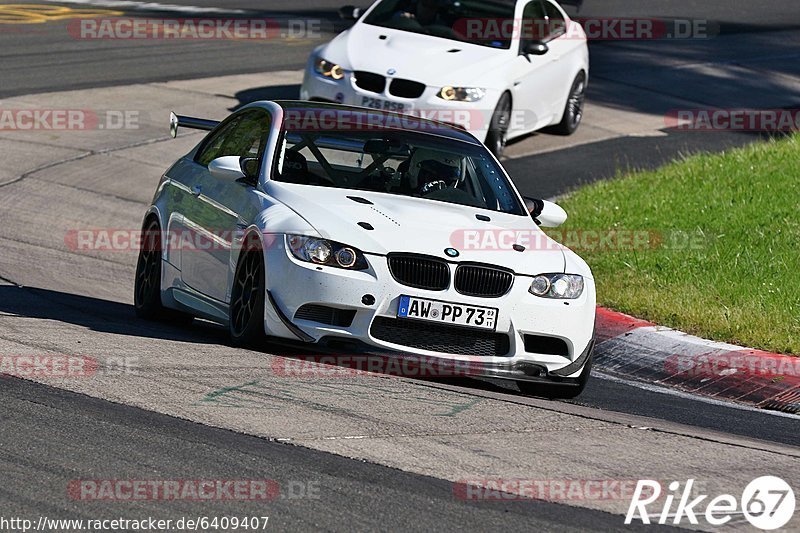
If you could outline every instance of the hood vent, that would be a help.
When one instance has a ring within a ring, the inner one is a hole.
[[[356,196],[347,196],[347,198],[355,202],[368,205],[374,205],[372,204],[374,203],[369,200],[362,197]]]

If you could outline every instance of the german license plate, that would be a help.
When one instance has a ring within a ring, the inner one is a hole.
[[[407,318],[445,324],[465,326],[478,329],[495,330],[498,309],[431,300],[403,295],[400,298],[397,314],[397,318]]]
[[[372,97],[368,97],[362,97],[361,106],[369,108],[401,113],[410,111],[411,106],[400,102],[396,102]]]

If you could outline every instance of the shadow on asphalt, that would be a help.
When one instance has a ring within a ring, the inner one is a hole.
[[[239,105],[229,108],[229,111],[234,111],[242,106],[255,101],[266,100],[299,100],[300,84],[287,84],[281,85],[252,88],[237,92],[234,96],[239,101]]]
[[[197,319],[189,326],[181,326],[164,322],[152,322],[136,318],[132,305],[40,288],[3,285],[0,289],[0,313],[42,320],[51,320],[73,324],[98,332],[129,336],[205,344],[229,345],[228,328],[206,321]],[[259,351],[281,356],[313,361],[322,360],[323,365],[332,362],[331,355],[341,360],[340,367],[353,369],[353,364],[360,364],[355,369],[373,369],[388,368],[388,374],[392,375],[393,366],[385,364],[385,358],[372,366],[362,362],[353,362],[350,355],[332,350],[295,342],[281,340],[264,345]],[[422,378],[415,376],[408,376],[425,382],[450,384],[485,391],[513,393],[517,391],[493,382],[469,377],[444,377]]]
[[[227,330],[209,323],[201,323],[187,327],[180,327],[171,324],[145,321],[137,318],[131,305],[85,296],[38,288],[3,285],[0,289],[0,313],[44,320],[53,320],[85,327],[93,331],[115,334],[197,343],[225,343],[227,339]]]

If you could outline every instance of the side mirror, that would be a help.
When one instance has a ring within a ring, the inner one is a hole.
[[[556,204],[545,200],[536,199],[524,197],[526,207],[534,221],[540,226],[545,227],[557,227],[561,225],[567,220],[568,216],[565,210]]]
[[[210,162],[208,166],[209,172],[215,177],[221,179],[234,180],[245,179],[249,182],[257,182],[258,174],[258,158],[241,158],[237,156],[224,156],[215,159]]]
[[[344,20],[357,21],[363,13],[362,8],[356,7],[352,5],[348,5],[341,7],[338,11],[339,17]]]
[[[549,51],[549,47],[546,43],[539,41],[530,41],[532,42],[525,43],[523,47],[523,53],[526,55],[533,55],[540,56],[545,54]]]

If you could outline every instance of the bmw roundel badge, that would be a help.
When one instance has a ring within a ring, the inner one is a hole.
[[[396,69],[392,68],[391,68],[387,70],[387,75],[391,76],[395,74],[396,74]]]
[[[452,257],[458,257],[459,255],[459,251],[453,248],[446,248],[444,251],[447,256]]]

